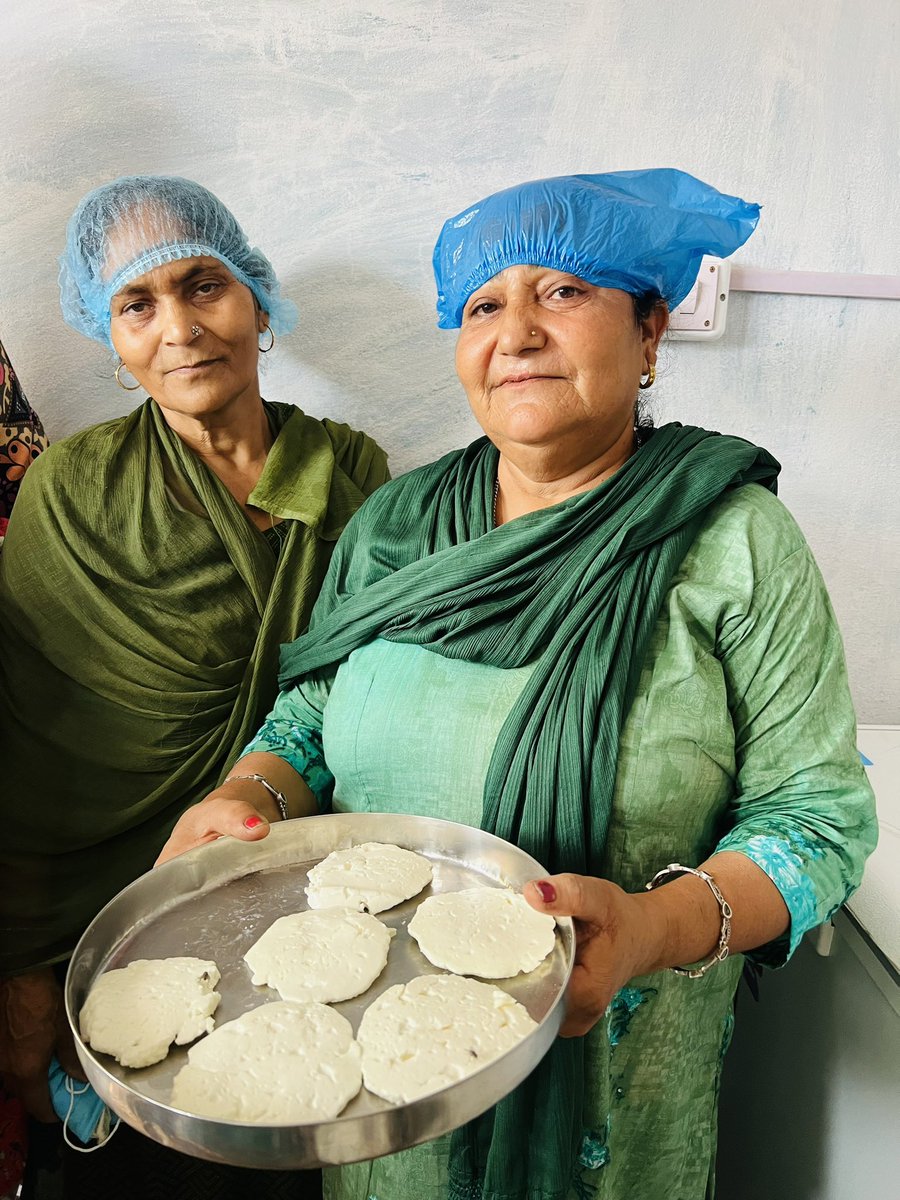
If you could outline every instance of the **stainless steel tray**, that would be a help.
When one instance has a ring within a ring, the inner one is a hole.
[[[253,986],[242,954],[278,916],[306,909],[307,872],[331,851],[368,841],[390,842],[426,855],[433,863],[434,883],[417,897],[377,916],[396,931],[385,972],[364,995],[334,1006],[357,1029],[364,1010],[387,987],[426,973],[440,973],[426,960],[407,931],[407,924],[425,895],[483,885],[519,887],[546,872],[519,848],[478,829],[437,819],[391,814],[334,814],[275,824],[264,842],[246,843],[227,838],[190,852],[142,876],[113,899],[91,923],[75,950],[66,980],[65,1003],[80,1058],[90,1082],[106,1103],[130,1125],[165,1145],[202,1158],[248,1167],[295,1169],[352,1162],[384,1155],[429,1140],[465,1123],[497,1102],[532,1071],[555,1039],[563,1017],[563,996],[574,958],[574,933],[570,919],[560,920],[555,950],[534,973],[496,982],[526,1007],[539,1028],[505,1055],[460,1082],[410,1104],[394,1106],[363,1089],[336,1120],[302,1125],[249,1126],[190,1115],[169,1105],[173,1078],[186,1061],[188,1047],[174,1047],[164,1062],[139,1071],[121,1067],[109,1056],[94,1053],[79,1038],[77,1016],[97,975],[136,959],[188,955],[215,960],[221,973],[217,1026],[260,1004],[281,999],[275,990]]]

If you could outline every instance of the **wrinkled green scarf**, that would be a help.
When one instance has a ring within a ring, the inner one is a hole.
[[[492,529],[492,497],[498,455],[486,439],[397,481],[371,499],[350,523],[335,555],[308,633],[282,651],[280,686],[343,661],[356,648],[378,637],[417,644],[447,656],[509,668],[535,662],[535,670],[500,732],[485,783],[482,827],[521,846],[553,872],[598,873],[607,830],[616,774],[619,735],[663,597],[708,508],[728,489],[754,481],[774,490],[779,465],[767,452],[743,440],[674,424],[661,428],[613,477],[590,492]],[[559,1039],[532,1075],[499,1105],[455,1134],[451,1157],[450,1200],[561,1200],[568,1191],[580,1143],[584,1072],[583,1039]]]
[[[304,629],[339,532],[367,494],[386,479],[385,456],[371,440],[341,425],[308,417],[290,404],[265,406],[275,438],[251,501],[279,516],[293,519],[278,557],[216,476],[182,443],[150,400],[129,416],[92,428],[52,446],[25,475],[0,560],[0,730],[4,820],[0,851],[0,971],[10,973],[67,957],[88,921],[118,890],[149,869],[180,813],[211,790],[262,720],[275,695],[279,644]]]

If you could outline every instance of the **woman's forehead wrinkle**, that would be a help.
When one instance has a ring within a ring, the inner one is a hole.
[[[211,269],[230,279],[234,277],[225,265],[209,256],[180,260],[150,268],[121,286],[115,293],[116,297],[142,294],[149,291],[156,292],[180,288],[190,284],[199,276],[208,275]]]

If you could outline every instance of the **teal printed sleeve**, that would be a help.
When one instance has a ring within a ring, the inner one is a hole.
[[[330,809],[334,785],[334,778],[325,761],[322,738],[322,715],[331,683],[320,680],[307,680],[303,685],[280,692],[272,710],[255,736],[243,749],[242,756],[254,752],[272,753],[283,759],[303,778],[315,797],[320,810],[324,812]]]
[[[736,739],[737,791],[729,815],[729,828],[716,851],[739,851],[756,863],[777,886],[790,913],[790,929],[783,937],[749,955],[769,967],[782,965],[792,955],[804,933],[825,921],[853,894],[861,880],[864,861],[875,845],[877,833],[874,798],[856,748],[856,720],[850,696],[840,635],[823,582],[808,547],[802,546],[755,586],[749,611],[724,622],[719,647],[725,673]]]

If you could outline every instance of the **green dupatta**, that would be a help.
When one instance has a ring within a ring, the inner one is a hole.
[[[0,848],[2,930],[1,971],[14,972],[66,957],[90,918],[121,888],[150,867],[179,815],[213,788],[265,716],[275,693],[278,645],[304,629],[340,530],[365,497],[387,478],[385,455],[371,440],[345,426],[312,418],[290,405],[265,405],[275,439],[251,502],[292,522],[277,556],[226,489],[167,425],[151,400],[128,416],[85,431],[55,445],[34,463],[23,483],[0,560],[0,733],[5,829]]]
[[[498,452],[484,439],[396,482],[375,496],[350,523],[332,564],[308,633],[282,651],[280,686],[343,661],[353,649],[378,637],[414,643],[447,656],[507,668],[537,663],[502,729],[490,763],[484,791],[482,827],[521,846],[554,872],[598,873],[607,830],[616,774],[619,735],[663,597],[708,508],[728,489],[753,481],[774,490],[779,465],[767,452],[743,440],[673,424],[663,427],[610,479],[590,492],[493,530],[491,508]],[[580,1143],[584,1066],[583,1039],[559,1039],[533,1074],[500,1104],[453,1136],[450,1200],[559,1200],[567,1194]]]

